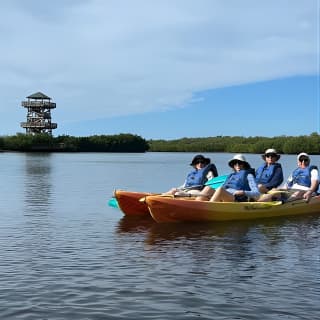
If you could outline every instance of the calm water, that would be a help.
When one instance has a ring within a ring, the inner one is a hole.
[[[306,216],[294,218],[211,224],[190,224],[162,225],[154,223],[151,219],[127,219],[116,209],[106,206],[114,188],[160,192],[182,183],[186,174],[191,169],[188,165],[194,154],[162,153],[132,154],[34,154],[0,153],[1,186],[0,265],[0,319],[207,319],[320,319],[320,216]],[[229,172],[226,162],[233,156],[229,154],[206,154],[215,162],[221,174]],[[294,156],[281,156],[286,177],[296,164]],[[261,161],[260,155],[247,155],[249,162],[256,167]],[[320,166],[320,156],[312,156],[313,163]]]

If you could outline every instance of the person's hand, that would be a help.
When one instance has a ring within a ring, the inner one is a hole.
[[[303,197],[308,203],[310,199],[311,199],[312,195],[313,192],[310,190],[308,190],[308,191],[304,193]]]
[[[258,188],[261,194],[262,193],[268,193],[269,190],[262,184],[260,184],[259,183]]]
[[[240,196],[245,195],[245,192],[242,190],[239,190],[235,191],[234,195],[236,195]]]

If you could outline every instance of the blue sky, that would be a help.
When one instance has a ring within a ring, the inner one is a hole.
[[[52,112],[52,121],[58,123],[58,129],[54,130],[54,135],[67,134],[77,136],[104,134],[133,133],[148,139],[172,139],[186,137],[204,137],[222,135],[263,136],[294,135],[308,134],[320,131],[320,83],[319,56],[320,0],[273,0],[264,2],[252,0],[156,0],[152,1],[144,0],[60,0],[48,2],[37,0],[1,0],[0,5],[0,71],[0,135],[9,135],[24,131],[19,125],[26,117],[26,110],[19,105],[30,94],[40,91],[50,96],[57,106]]]

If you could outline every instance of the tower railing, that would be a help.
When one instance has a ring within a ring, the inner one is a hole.
[[[43,108],[43,107],[52,109],[55,108],[56,108],[56,103],[47,101],[22,101],[21,105],[24,107],[36,107]]]
[[[50,123],[44,122],[40,121],[42,122],[21,122],[20,125],[21,127],[26,128],[35,128],[52,129],[56,129],[57,127],[57,123]]]

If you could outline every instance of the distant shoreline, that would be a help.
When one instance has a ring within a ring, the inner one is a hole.
[[[203,153],[208,152],[261,154],[267,149],[272,148],[276,149],[279,154],[296,154],[303,152],[316,155],[320,154],[320,135],[316,133],[311,133],[310,135],[296,136],[258,137],[223,136],[200,138],[184,138],[173,140],[147,140],[139,136],[130,134],[106,135],[83,137],[61,136],[55,137],[45,134],[34,135],[18,134],[14,136],[0,137],[0,151],[4,152],[98,152],[121,153],[167,152],[182,152]]]

